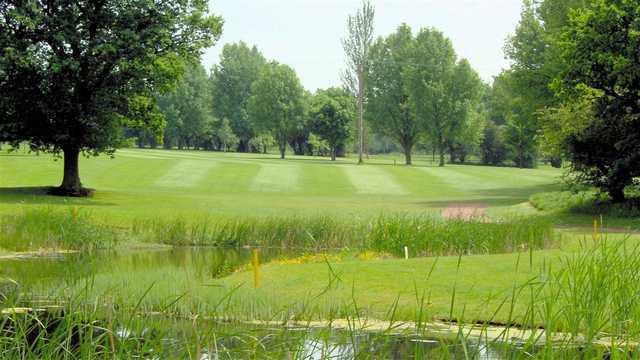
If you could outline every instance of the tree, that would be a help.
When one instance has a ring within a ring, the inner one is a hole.
[[[519,85],[515,84],[512,71],[508,69],[495,78],[492,91],[492,103],[500,105],[493,109],[491,117],[497,120],[502,126],[502,139],[508,150],[508,158],[521,168],[531,168],[536,166],[540,144],[541,125],[536,110],[538,105],[534,102],[528,101],[526,97],[520,96],[517,89]]]
[[[503,140],[503,128],[490,121],[484,129],[483,140],[480,146],[480,154],[482,163],[486,165],[492,165],[497,166],[502,165],[507,158],[507,149]]]
[[[121,141],[125,125],[153,126],[149,121],[158,120],[157,116],[145,116],[150,107],[140,105],[146,103],[140,98],[151,97],[154,91],[167,90],[179,77],[182,67],[182,59],[193,60],[200,56],[202,49],[212,45],[221,33],[221,18],[207,15],[208,8],[206,0],[179,1],[167,0],[96,1],[44,0],[8,1],[0,3],[0,117],[0,141],[8,141],[16,146],[23,142],[28,142],[32,150],[64,154],[64,176],[61,186],[55,190],[55,194],[81,196],[90,194],[80,182],[78,161],[80,153],[90,154],[113,153]]]
[[[258,79],[260,72],[266,61],[264,57],[255,46],[250,49],[243,41],[235,44],[226,44],[223,49],[219,64],[213,68],[211,76],[214,115],[220,119],[229,119],[230,125],[233,131],[239,138],[239,151],[246,152],[250,150],[248,144],[251,138],[256,135],[248,115],[247,103],[252,94],[251,89],[252,84]]]
[[[294,70],[287,66],[274,62],[270,62],[263,69],[260,75],[252,87],[252,95],[248,102],[248,111],[255,127],[259,132],[268,132],[272,134],[279,147],[281,158],[285,159],[286,146],[291,135],[302,121],[304,111],[303,96],[303,89]]]
[[[568,64],[558,78],[563,86],[559,91],[569,97],[569,102],[583,101],[587,95],[590,99],[592,115],[591,119],[569,133],[563,143],[573,169],[582,179],[608,193],[614,202],[623,202],[625,198],[625,188],[633,183],[640,174],[640,104],[638,97],[640,90],[640,58],[637,53],[640,46],[640,9],[636,1],[597,0],[590,8],[575,11],[562,38],[562,59]]]
[[[510,130],[511,148],[518,149],[512,153],[518,158],[514,160],[522,166],[523,159],[526,167],[534,166],[533,159],[537,158],[538,148],[542,148],[553,163],[561,163],[560,152],[553,150],[549,143],[553,142],[554,133],[543,132],[543,116],[548,109],[560,106],[561,97],[553,91],[551,83],[568,65],[562,59],[560,43],[563,29],[568,25],[571,10],[588,7],[591,0],[545,0],[541,1],[525,0],[520,21],[513,36],[509,38],[505,47],[505,53],[512,63],[509,73],[509,98],[518,100],[510,102],[518,108],[506,110],[505,114],[510,113],[513,121]],[[523,147],[516,143],[527,138],[534,139],[541,144],[526,144],[527,152],[534,151],[523,157]]]
[[[216,137],[219,142],[219,149],[225,152],[229,151],[231,149],[238,145],[239,139],[233,132],[229,124],[228,119],[223,119],[219,127],[216,132]]]
[[[399,143],[404,151],[406,165],[412,165],[412,150],[420,135],[420,127],[416,118],[409,105],[409,97],[405,81],[405,72],[409,63],[420,60],[412,58],[412,50],[414,41],[412,32],[409,26],[402,24],[395,33],[385,38],[379,38],[371,48],[370,57],[371,66],[367,85],[368,89],[367,116],[373,130],[377,133],[390,137]]]
[[[349,16],[347,23],[348,33],[346,38],[342,40],[343,47],[347,57],[347,69],[343,75],[343,80],[347,89],[356,96],[357,101],[358,121],[358,164],[364,163],[363,156],[365,145],[365,136],[364,107],[366,99],[366,83],[369,70],[369,53],[371,45],[373,41],[373,35],[375,11],[374,7],[369,0],[364,0],[362,7],[355,16]]]
[[[465,59],[457,61],[457,57],[449,40],[440,32],[434,29],[423,28],[417,35],[412,57],[413,61],[409,64],[406,73],[407,88],[409,96],[409,104],[432,142],[439,151],[440,159],[440,166],[445,166],[445,153],[449,144],[459,139],[468,122],[471,107],[479,100],[481,82],[477,74]]]
[[[261,152],[267,155],[269,147],[275,145],[275,140],[270,133],[263,133],[251,139],[250,143],[250,147],[255,151]]]
[[[164,139],[170,149],[172,144],[176,144],[179,149],[192,147],[197,149],[204,146],[210,139],[211,134],[208,133],[208,129],[214,126],[211,107],[211,95],[208,83],[208,76],[203,66],[199,62],[188,65],[182,78],[173,91],[158,96],[158,106],[168,122]]]
[[[326,90],[321,90],[317,92],[312,101],[311,116],[311,131],[326,141],[329,146],[332,161],[336,161],[337,151],[341,146],[344,146],[351,135],[352,125],[355,113],[355,107],[351,95],[343,89],[335,88],[330,88]]]

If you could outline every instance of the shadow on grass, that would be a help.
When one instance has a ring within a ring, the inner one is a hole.
[[[101,206],[112,206],[117,204],[100,201],[90,197],[85,198],[71,197],[56,196],[49,194],[51,187],[6,187],[4,188],[0,188],[0,203],[11,204],[23,204],[46,205],[78,205]]]
[[[561,185],[551,184],[544,185],[539,185],[515,188],[480,189],[473,191],[474,196],[470,199],[459,199],[453,198],[450,200],[426,201],[416,203],[417,205],[434,208],[446,208],[452,203],[460,205],[470,204],[476,204],[480,203],[485,204],[489,207],[506,206],[512,206],[527,202],[533,194],[542,192],[557,191]]]

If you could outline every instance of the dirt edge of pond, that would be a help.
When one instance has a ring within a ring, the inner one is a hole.
[[[467,221],[474,220],[482,220],[486,219],[486,210],[488,209],[488,205],[484,203],[450,203],[447,207],[442,210],[441,215],[443,219],[450,220],[463,220]]]

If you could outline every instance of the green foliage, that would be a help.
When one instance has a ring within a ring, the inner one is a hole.
[[[303,122],[304,109],[303,96],[303,88],[294,70],[287,66],[273,61],[264,66],[259,77],[252,86],[252,95],[248,102],[248,110],[254,126],[260,132],[269,132],[275,138],[280,150],[281,158],[285,157],[287,142]]]
[[[211,128],[215,126],[211,113],[211,95],[208,83],[208,77],[203,66],[199,62],[188,65],[183,77],[179,82],[174,90],[168,93],[158,96],[158,104],[166,119],[167,125],[164,135],[164,145],[166,149],[176,146],[180,149],[185,148],[209,148],[212,140]]]
[[[490,121],[484,129],[483,140],[480,146],[480,152],[481,160],[483,164],[498,166],[502,165],[507,158],[508,154],[508,151],[504,142],[503,136],[503,128]]]
[[[15,146],[26,141],[34,151],[65,152],[65,175],[60,193],[79,195],[83,194],[78,173],[78,157],[80,152],[95,154],[112,151],[121,142],[123,119],[129,119],[138,108],[132,108],[131,99],[137,96],[150,97],[155,90],[165,90],[179,78],[182,60],[196,60],[204,48],[211,46],[220,35],[222,22],[220,18],[207,15],[208,7],[207,1],[197,0],[187,2],[134,0],[125,2],[112,0],[98,2],[34,1],[7,3],[0,6],[0,109],[0,140],[12,142]],[[156,118],[138,117],[134,120],[143,121]]]
[[[217,140],[218,140],[220,145],[219,148],[223,151],[229,151],[237,146],[239,142],[239,138],[234,134],[229,123],[229,119],[224,118],[216,133]]]
[[[379,38],[373,45],[370,52],[371,66],[367,84],[368,88],[367,117],[372,128],[376,133],[390,137],[403,147],[405,154],[405,161],[408,166],[412,163],[411,156],[412,150],[420,135],[421,131],[417,118],[410,108],[408,90],[406,84],[406,71],[408,63],[421,60],[413,57],[412,51],[414,43],[414,39],[411,29],[408,25],[403,24],[392,34],[385,38]]]
[[[248,143],[256,134],[254,125],[249,117],[247,105],[252,92],[252,85],[259,77],[261,71],[266,64],[266,59],[255,46],[251,48],[243,42],[225,45],[218,65],[214,66],[211,76],[211,85],[213,96],[213,109],[215,117],[222,119],[229,119],[231,128],[240,140],[238,150],[244,152],[250,151]]]
[[[264,153],[262,154],[267,154],[269,148],[276,144],[275,140],[271,134],[267,133],[263,133],[251,139],[249,143],[250,148],[258,151]]]
[[[614,202],[623,202],[625,198],[625,188],[633,183],[640,174],[640,108],[637,95],[640,90],[640,60],[636,52],[640,45],[640,10],[634,1],[599,0],[594,2],[592,6],[575,12],[562,38],[563,59],[568,65],[558,77],[563,86],[561,92],[569,97],[569,101],[582,101],[585,93],[593,94],[592,119],[587,125],[569,134],[564,140],[565,150],[571,161],[572,170],[578,174],[583,181],[608,192]]]
[[[424,28],[416,36],[412,59],[417,62],[410,63],[405,71],[410,105],[412,110],[427,133],[431,142],[435,145],[440,154],[440,165],[444,166],[445,153],[447,145],[458,140],[468,123],[470,110],[479,100],[481,84],[480,78],[465,59],[457,61],[457,57],[450,41],[440,31]]]
[[[337,88],[330,88],[326,90],[320,90],[313,96],[310,113],[310,129],[316,134],[326,141],[329,146],[332,161],[336,159],[338,149],[345,146],[352,133],[352,128],[355,118],[355,105],[352,97],[345,90]]]
[[[332,149],[328,142],[312,132],[309,136],[308,143],[312,155],[317,156],[325,156],[329,154],[332,156],[336,153]]]
[[[498,115],[504,122],[502,128],[502,138],[508,151],[508,156],[518,167],[525,168],[532,168],[536,166],[537,162],[539,143],[539,135],[540,125],[536,116],[532,116],[535,112],[535,105],[528,101],[525,97],[518,95],[517,82],[513,71],[505,71],[496,78],[493,85],[493,95],[495,99],[505,105],[501,108],[504,112]]]

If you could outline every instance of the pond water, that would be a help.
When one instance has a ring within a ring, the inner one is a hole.
[[[44,282],[78,280],[96,275],[107,275],[111,273],[121,272],[125,269],[133,273],[143,273],[149,270],[160,268],[173,268],[177,271],[187,271],[203,279],[212,279],[224,277],[238,269],[251,263],[252,255],[252,249],[238,248],[231,249],[210,247],[169,247],[167,248],[147,249],[120,251],[106,251],[89,254],[68,254],[56,256],[38,257],[24,257],[0,261],[0,277],[10,278],[26,286]],[[260,262],[265,263],[275,259],[295,257],[303,254],[302,250],[276,249],[259,249]]]
[[[260,339],[259,347],[266,357],[289,359],[328,359],[381,358],[389,359],[452,358],[500,359],[514,358],[514,348],[507,350],[499,344],[485,345],[471,342],[463,345],[455,341],[450,343],[435,338],[334,330],[310,329],[289,329],[260,326],[217,324],[205,322],[199,326],[220,329],[219,344],[228,354],[241,357],[250,353],[255,357],[255,346],[249,346],[250,341],[239,340],[238,334],[243,334],[252,339]],[[114,252],[100,252],[89,255],[74,254],[41,258],[28,258],[0,260],[0,278],[9,278],[15,280],[24,288],[35,287],[57,283],[76,282],[93,277],[125,272],[142,273],[160,268],[178,271],[187,271],[200,279],[214,279],[223,277],[251,263],[252,249],[226,249],[202,247],[195,248],[183,247]],[[276,249],[259,249],[260,261],[264,263],[275,259],[290,258],[303,255],[303,251]],[[171,325],[159,323],[156,327],[176,327],[174,335],[169,335],[167,342],[186,337],[174,322],[167,322]],[[205,349],[201,359],[219,359],[220,349]],[[120,335],[129,337],[129,331],[125,329]]]

